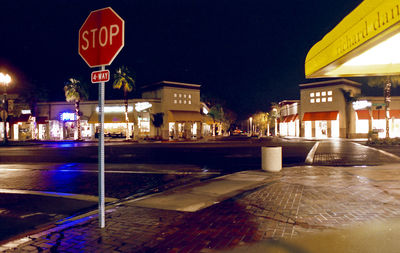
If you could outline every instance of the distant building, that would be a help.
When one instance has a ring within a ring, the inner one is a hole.
[[[159,135],[163,140],[196,139],[211,135],[210,119],[203,112],[207,112],[205,104],[200,102],[200,85],[167,81],[163,81],[143,87],[141,99],[128,99],[129,135],[138,139],[155,138]],[[14,140],[28,140],[32,139],[47,140],[72,140],[77,138],[77,132],[74,103],[66,102],[43,102],[36,105],[35,112],[31,112],[30,107],[22,103],[15,105],[14,115],[9,118],[9,139]],[[106,100],[104,111],[105,133],[106,137],[125,137],[126,129],[125,111],[124,100]],[[98,110],[98,101],[84,101],[80,103],[81,117],[81,133],[83,139],[95,139],[99,131]],[[159,130],[152,123],[152,114],[163,113],[163,123]]]

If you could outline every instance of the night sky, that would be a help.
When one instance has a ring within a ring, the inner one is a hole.
[[[15,80],[13,84],[15,91],[32,89],[36,87],[49,90],[49,101],[65,100],[63,90],[64,82],[71,77],[75,77],[86,83],[90,83],[90,69],[78,54],[78,32],[90,11],[110,6],[125,20],[125,46],[109,68],[112,73],[120,65],[125,65],[136,74],[136,81],[138,87],[154,82],[165,80],[201,84],[203,94],[209,97],[219,98],[242,117],[259,110],[267,111],[271,102],[278,102],[284,99],[299,99],[298,84],[310,81],[304,78],[304,62],[308,50],[326,34],[362,1],[336,0],[269,1],[264,0],[145,0],[103,1],[99,0],[89,1],[76,0],[24,1],[14,0],[1,2],[0,29],[0,70],[9,72]],[[122,92],[111,88],[111,82],[107,84],[106,99],[122,99]],[[97,85],[90,84],[90,99],[97,100]]]

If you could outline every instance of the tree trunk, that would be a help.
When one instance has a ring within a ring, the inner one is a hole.
[[[391,83],[389,82],[385,84],[384,92],[385,106],[385,115],[386,133],[386,138],[390,138],[389,131],[389,120],[388,116],[389,106],[391,100],[390,93],[391,87]]]
[[[77,129],[78,133],[77,140],[82,140],[81,134],[80,117],[80,106],[79,108],[80,101],[76,101],[75,104],[76,120]]]
[[[128,108],[128,102],[126,89],[124,89],[124,93],[125,105],[125,113],[126,129],[126,140],[129,140],[130,139],[129,132],[129,125]]]

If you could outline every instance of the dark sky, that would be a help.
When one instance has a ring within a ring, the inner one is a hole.
[[[21,89],[28,89],[33,85],[50,89],[50,100],[64,100],[63,85],[69,77],[76,77],[85,82],[90,83],[90,69],[78,54],[78,30],[92,10],[111,6],[125,21],[126,36],[124,48],[108,69],[112,72],[119,66],[123,64],[136,73],[137,87],[157,81],[166,80],[201,84],[203,94],[221,99],[241,116],[260,110],[267,110],[271,102],[277,102],[284,99],[299,99],[298,83],[308,82],[304,77],[304,61],[308,50],[359,4],[362,0],[303,0],[299,1],[241,0],[154,0],[86,1],[78,0],[26,1],[14,0],[1,2],[0,29],[0,68],[11,73],[16,81],[13,85]],[[107,83],[106,98],[121,98],[122,92],[110,89],[112,84]],[[97,85],[91,84],[90,99],[97,100]]]

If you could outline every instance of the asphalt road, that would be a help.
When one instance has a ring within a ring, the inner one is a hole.
[[[67,217],[83,211],[97,208],[97,143],[53,142],[40,143],[42,144],[5,147],[0,147],[0,225],[0,241],[4,240],[20,233]],[[283,146],[283,161],[284,165],[302,164],[308,152],[313,146],[314,142],[287,141],[278,139],[256,139],[241,137],[235,137],[212,142],[176,143],[106,143],[106,197],[113,201],[131,196],[139,196],[200,180],[242,170],[260,169],[261,163],[261,146]]]

